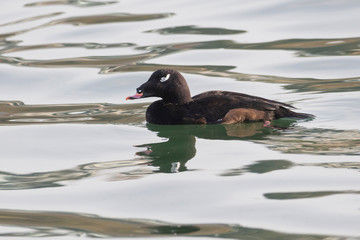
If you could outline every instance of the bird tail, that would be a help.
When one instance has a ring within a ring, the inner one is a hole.
[[[279,107],[275,112],[275,118],[289,118],[306,119],[311,119],[315,118],[315,116],[311,114],[305,113],[300,113],[292,111],[284,107]]]

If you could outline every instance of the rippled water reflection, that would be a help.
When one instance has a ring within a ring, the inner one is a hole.
[[[0,214],[0,237],[36,237],[59,238],[98,237],[115,238],[184,237],[251,239],[359,239],[358,221],[360,133],[358,125],[360,113],[358,106],[360,85],[359,59],[360,39],[357,28],[360,6],[357,1],[242,1],[174,1],[170,2],[77,0],[20,1],[2,3],[0,19],[0,146],[1,151],[0,174],[0,196],[2,203]],[[194,94],[211,89],[223,89],[258,95],[293,104],[301,111],[317,115],[312,121],[277,120],[272,123],[275,128],[264,128],[261,123],[235,125],[179,126],[160,126],[145,123],[145,110],[153,98],[126,104],[125,99],[157,68],[174,68],[184,73]]]
[[[2,217],[0,223],[10,225],[16,225],[27,229],[21,233],[9,232],[1,235],[16,237],[24,236],[31,237],[55,237],[66,236],[89,237],[138,237],[158,237],[175,236],[210,237],[238,239],[252,239],[256,238],[277,239],[305,239],[313,240],[331,238],[337,239],[337,236],[303,235],[289,234],[253,228],[248,228],[237,225],[213,224],[181,224],[162,222],[155,220],[133,219],[120,219],[102,218],[95,215],[70,213],[50,212],[39,212],[2,210],[0,213]]]
[[[104,73],[136,71],[151,71],[163,67],[173,68],[183,72],[208,76],[233,78],[240,81],[257,81],[271,83],[287,84],[286,88],[291,90],[311,92],[315,91],[322,92],[331,92],[358,91],[360,87],[360,80],[358,77],[352,78],[328,79],[300,78],[288,78],[276,76],[247,74],[240,73],[232,70],[236,66],[218,66],[212,65],[196,66],[160,64],[147,64],[141,62],[162,56],[190,50],[205,49],[233,49],[237,50],[241,49],[286,50],[295,50],[300,57],[318,56],[325,55],[336,56],[359,55],[359,51],[358,47],[360,43],[359,37],[352,39],[318,39],[310,40],[304,39],[284,40],[266,43],[246,44],[241,44],[230,41],[222,41],[179,43],[168,45],[138,47],[131,43],[104,44],[94,43],[61,43],[26,46],[18,46],[15,44],[6,44],[0,54],[12,53],[21,51],[41,49],[66,48],[81,48],[92,49],[107,48],[130,47],[148,52],[146,53],[130,55],[110,56],[94,56],[45,60],[25,59],[18,57],[0,56],[1,63],[6,63],[17,66],[40,67],[50,68],[55,67],[65,68],[70,66],[72,67],[101,68],[100,73]]]
[[[118,2],[116,1],[98,1],[78,0],[54,0],[52,1],[43,1],[28,3],[23,6],[28,7],[44,6],[55,5],[70,5],[78,7],[86,7],[99,6],[103,5],[114,4]]]
[[[144,116],[147,104],[116,105],[110,104],[87,104],[45,105],[26,105],[21,102],[14,102],[0,102],[0,125],[34,124],[65,123],[91,123],[104,124],[108,123],[115,124],[119,123],[124,124],[135,124],[144,121]]]

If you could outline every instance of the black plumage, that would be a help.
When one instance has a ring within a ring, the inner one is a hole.
[[[189,88],[184,78],[178,71],[171,69],[161,69],[156,71],[150,76],[149,80],[139,87],[135,95],[127,97],[127,99],[133,99],[149,97],[159,97],[163,99],[156,101],[149,106],[146,113],[146,118],[147,122],[157,124],[203,124],[222,123],[226,124],[243,122],[258,121],[271,121],[271,120],[285,117],[296,118],[310,118],[314,116],[304,113],[297,113],[291,110],[292,106],[284,103],[263,98],[240,93],[225,91],[209,91],[191,97]]]

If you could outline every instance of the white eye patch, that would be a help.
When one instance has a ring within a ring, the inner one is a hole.
[[[170,74],[167,74],[166,77],[162,77],[160,80],[160,82],[164,82],[168,80],[170,78]]]

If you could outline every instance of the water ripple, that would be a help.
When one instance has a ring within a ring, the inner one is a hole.
[[[157,69],[165,67],[175,69],[182,72],[187,73],[206,76],[231,78],[238,81],[261,82],[282,84],[286,84],[283,88],[290,90],[301,92],[315,92],[319,93],[340,92],[360,91],[360,77],[329,79],[307,78],[294,78],[269,75],[247,74],[230,70],[237,68],[234,66],[198,65],[180,65],[158,64],[139,63],[131,65],[103,68],[102,73],[121,72],[152,71],[153,69]]]
[[[108,181],[118,181],[131,180],[146,176],[154,172],[147,166],[149,160],[145,158],[138,158],[136,159],[101,162],[89,163],[77,166],[73,168],[61,170],[45,172],[38,172],[26,174],[18,174],[4,171],[0,171],[0,190],[17,190],[60,187],[66,185],[66,181],[73,181],[94,176],[105,175]]]
[[[237,30],[221,28],[208,28],[191,25],[186,25],[188,26],[180,26],[157,29],[155,29],[146,31],[146,33],[157,33],[165,35],[176,34],[193,34],[212,35],[227,35],[244,33],[247,31],[241,30]]]
[[[147,71],[152,71],[157,68],[166,67],[177,69],[183,72],[211,76],[232,78],[241,81],[255,81],[286,84],[284,88],[297,91],[314,92],[337,92],[360,91],[360,81],[358,77],[333,79],[299,78],[290,78],[266,75],[247,74],[231,71],[237,66],[197,65],[178,65],[150,64],[145,62],[162,56],[180,53],[185,51],[198,50],[226,49],[233,50],[276,50],[295,51],[298,57],[337,56],[352,56],[359,55],[360,37],[348,38],[308,39],[286,39],[268,42],[248,43],[242,43],[229,40],[219,40],[192,42],[184,42],[155,45],[141,46],[131,43],[58,43],[31,45],[20,45],[15,41],[8,41],[7,38],[41,28],[62,24],[81,25],[100,24],[120,22],[142,21],[170,17],[173,13],[145,14],[110,13],[106,14],[78,16],[55,19],[41,25],[13,32],[0,34],[1,43],[3,47],[0,51],[0,63],[18,66],[49,68],[63,68],[72,67],[100,68],[100,73]],[[5,56],[5,54],[31,50],[43,50],[55,48],[75,48],[73,47],[89,49],[130,47],[135,50],[146,51],[144,53],[129,55],[97,56],[83,56],[79,57],[41,60],[37,59],[26,59],[14,56]],[[196,26],[176,26],[172,27],[145,31],[154,33],[167,34],[231,34],[242,33],[244,30],[233,30],[222,28],[216,28]],[[60,12],[42,15],[17,20],[0,25],[0,27],[54,17],[63,14]]]
[[[56,49],[61,48],[75,48],[94,49],[98,49],[115,48],[132,47],[136,46],[136,44],[130,43],[124,43],[104,44],[88,42],[84,42],[86,43],[54,43],[42,44],[34,45],[20,46],[15,44],[13,45],[8,46],[0,50],[0,54],[3,54],[15,52],[33,50]]]
[[[145,21],[165,18],[175,15],[172,13],[164,13],[142,14],[116,13],[106,13],[108,14],[91,15],[70,17],[53,20],[47,23],[21,30],[2,34],[0,34],[0,39],[6,39],[13,36],[25,33],[47,27],[49,27],[61,24],[68,24],[76,26],[89,25],[98,24],[113,23],[124,22]],[[43,18],[46,18],[56,16],[62,14],[62,12],[55,13],[27,18],[3,24],[3,26],[25,22],[29,22]]]
[[[339,155],[343,154],[350,155],[360,155],[360,131],[356,130],[340,130],[317,128],[308,128],[297,127],[292,131],[285,131],[278,135],[269,135],[267,140],[261,140],[257,141],[268,145],[269,141],[271,144],[270,148],[274,150],[286,153],[293,153],[312,154],[314,153],[328,155]]]
[[[18,24],[22,23],[29,22],[42,19],[44,18],[48,18],[56,16],[63,14],[63,12],[56,12],[54,13],[41,15],[25,18],[14,21],[9,22],[1,24],[0,23],[0,27],[4,27],[5,26]]]
[[[96,24],[113,23],[122,22],[145,21],[165,18],[175,15],[172,13],[168,13],[146,14],[139,14],[119,13],[106,13],[108,14],[98,15],[78,16],[65,18],[54,20],[45,25],[50,26],[60,24],[69,24],[77,26],[86,25]]]
[[[297,240],[306,239],[310,240],[333,239],[360,239],[356,237],[349,237],[329,235],[293,234],[274,231],[258,228],[250,228],[235,224],[210,224],[212,223],[184,224],[172,223],[149,219],[106,218],[95,215],[64,212],[38,211],[10,210],[4,209],[0,211],[0,224],[15,227],[0,234],[0,236],[7,237],[47,237],[64,236],[99,237],[103,238],[116,237],[177,237],[181,236],[186,237],[204,237],[220,239],[244,239],[246,240],[259,239],[269,240],[274,239],[292,239]]]
[[[169,51],[173,51],[197,49],[221,49],[244,50],[248,49],[253,50],[286,50],[297,51],[299,57],[322,56],[333,56],[356,55],[360,55],[359,47],[360,41],[360,37],[354,38],[340,38],[318,39],[286,39],[268,42],[250,43],[241,43],[230,40],[218,40],[198,42],[193,42],[165,44],[148,46],[139,47],[139,49],[165,49]]]
[[[254,163],[241,168],[231,169],[225,171],[221,176],[237,176],[249,173],[263,174],[268,173],[274,171],[286,170],[290,169],[294,167],[300,167],[298,166],[305,167],[314,166],[319,167],[339,169],[351,169],[360,170],[360,162],[336,162],[314,163],[308,163],[296,164],[293,162],[286,160],[261,160]]]
[[[0,125],[13,125],[32,124],[69,123],[93,123],[102,124],[106,123],[119,124],[136,124],[144,121],[144,117],[147,104],[125,104],[121,105],[103,104],[87,104],[39,105],[26,105],[19,101],[9,102],[4,102],[0,102]]]
[[[360,191],[354,191],[351,190],[347,191],[327,191],[307,192],[293,192],[273,193],[265,193],[264,196],[265,197],[269,199],[282,200],[302,199],[309,198],[316,198],[329,196],[339,194],[360,194]]]
[[[79,0],[54,0],[52,1],[42,1],[24,4],[26,5],[23,6],[28,7],[48,6],[59,5],[68,5],[78,7],[89,7],[105,5],[113,4],[119,2],[117,1],[99,1]]]
[[[0,63],[8,64],[18,66],[49,68],[65,68],[69,67],[88,68],[100,68],[100,73],[104,74],[118,72],[152,71],[157,68],[166,67],[173,68],[186,73],[198,74],[206,76],[223,77],[231,78],[240,81],[254,81],[285,84],[284,88],[302,92],[319,92],[321,93],[332,92],[360,91],[360,80],[358,77],[348,78],[326,79],[308,78],[293,78],[267,75],[247,74],[231,71],[237,66],[203,65],[172,65],[147,63],[145,62],[162,56],[195,49],[261,49],[268,50],[272,49],[298,51],[298,56],[341,55],[359,55],[358,46],[360,43],[360,38],[350,38],[348,39],[302,39],[284,40],[272,42],[251,44],[242,44],[227,40],[221,41],[196,42],[169,44],[165,45],[137,46],[132,43],[114,43],[110,44],[92,43],[59,43],[19,46],[15,43],[8,43],[0,52]],[[21,51],[57,48],[71,48],[76,47],[90,49],[128,47],[132,47],[136,50],[147,51],[144,53],[129,55],[97,56],[89,56],[42,60],[5,56],[6,53],[13,53]],[[57,19],[58,23],[63,22]]]

